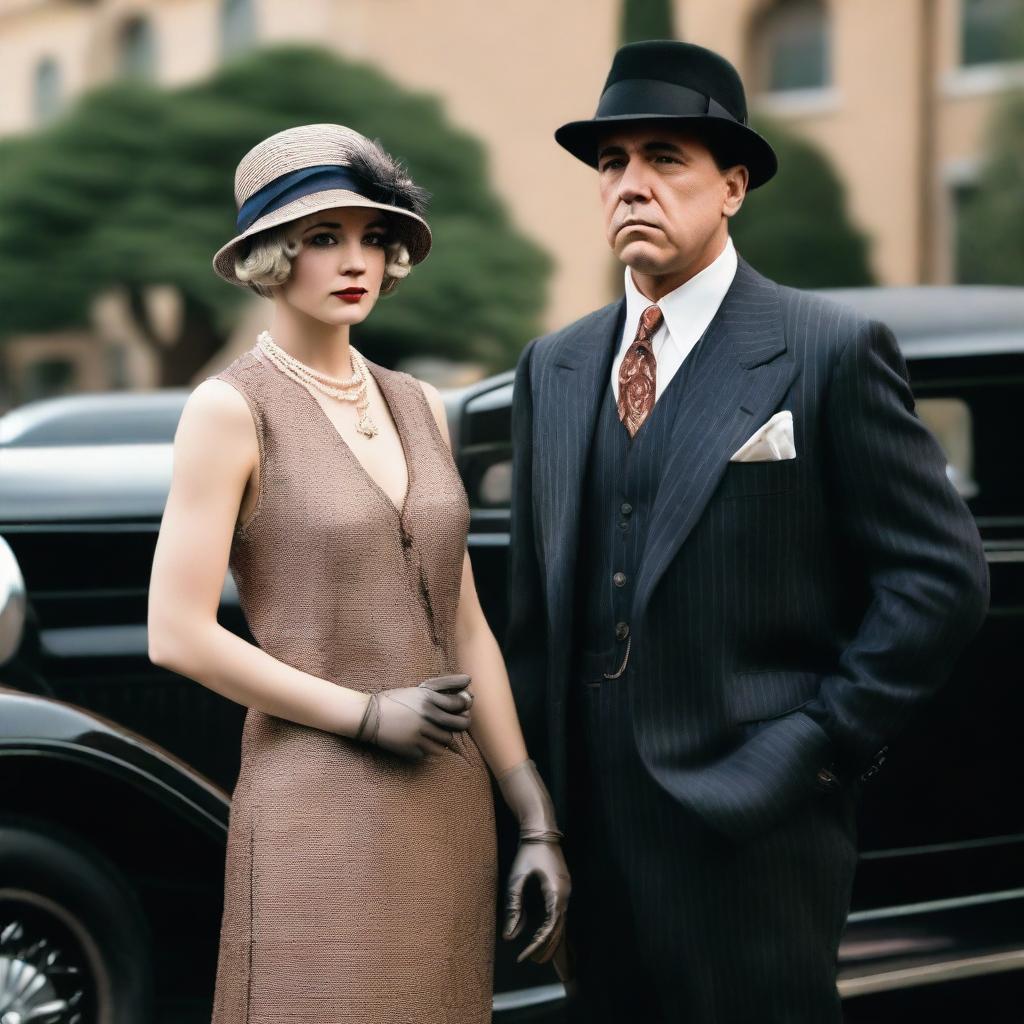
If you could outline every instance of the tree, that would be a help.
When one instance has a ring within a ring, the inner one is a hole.
[[[357,344],[387,366],[414,352],[477,359],[492,367],[509,365],[525,339],[537,333],[550,263],[546,255],[512,228],[502,204],[489,187],[482,146],[447,123],[437,99],[405,91],[368,66],[348,62],[319,49],[288,46],[252,53],[199,85],[167,93],[135,83],[113,85],[87,95],[70,114],[42,133],[2,146],[0,190],[0,335],[87,326],[92,300],[112,288],[123,288],[138,327],[159,361],[163,385],[185,385],[224,342],[248,293],[215,277],[209,264],[215,250],[234,235],[233,173],[238,160],[256,142],[285,127],[322,121],[342,123],[373,137],[408,163],[413,178],[434,194],[428,218],[436,241],[432,255],[354,331]],[[172,285],[180,298],[179,327],[171,345],[159,337],[145,296],[152,285]]]
[[[758,129],[771,143],[779,158],[779,172],[770,182],[750,193],[729,226],[738,250],[762,273],[782,283],[801,288],[868,285],[873,281],[867,258],[867,239],[847,218],[843,185],[826,158],[817,148],[771,124],[761,124]]]
[[[620,23],[620,39],[623,44],[654,39],[675,39],[675,33],[673,23],[672,0],[623,0]]]
[[[957,226],[957,278],[964,283],[1024,284],[1024,189],[1020,186],[1024,178],[1024,95],[1018,92],[1007,96],[994,114],[989,134],[988,152],[976,184],[964,195]]]

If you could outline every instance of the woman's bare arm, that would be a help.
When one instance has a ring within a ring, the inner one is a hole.
[[[460,670],[472,678],[470,689],[474,696],[470,731],[495,777],[526,760],[528,756],[502,654],[483,613],[476,590],[468,550],[464,556],[460,595],[456,625],[456,639]],[[435,388],[423,383],[423,388],[442,435],[450,443],[443,400]]]
[[[193,679],[235,702],[297,723],[348,736],[356,734],[368,700],[367,695],[301,671],[278,660],[221,626],[216,619],[235,524],[249,476],[258,472],[258,446],[255,427],[245,399],[226,381],[211,380],[202,382],[187,400],[175,437],[172,481],[156,547],[149,591],[148,632],[149,656],[153,662]]]
[[[495,777],[526,760],[528,756],[502,654],[483,613],[477,595],[468,551],[464,556],[463,572],[456,628],[458,656],[461,670],[472,678],[470,689],[474,696],[470,731]]]

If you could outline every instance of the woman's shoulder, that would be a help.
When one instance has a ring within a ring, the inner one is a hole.
[[[209,436],[223,437],[229,435],[248,438],[252,435],[256,414],[248,397],[237,385],[236,379],[213,374],[197,385],[186,400],[179,423],[179,431],[186,428],[192,431],[197,430]]]
[[[429,382],[416,378],[409,374],[403,374],[414,388],[421,394],[440,429],[445,433],[447,424],[447,415],[443,398],[437,388]]]
[[[231,383],[235,381],[244,381],[261,372],[264,364],[257,354],[256,345],[239,354],[230,362],[214,373],[210,374],[202,383],[212,380],[219,380]]]
[[[255,423],[258,430],[262,428],[264,416],[263,410],[271,384],[271,378],[266,372],[266,363],[257,354],[256,345],[240,354],[220,370],[206,377],[194,390],[188,401],[196,406],[201,413],[214,418],[223,417],[229,423],[233,420],[241,422]]]

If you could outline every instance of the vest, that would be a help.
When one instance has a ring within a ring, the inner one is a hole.
[[[632,440],[619,418],[610,378],[601,401],[584,480],[579,554],[577,564],[575,624],[578,677],[587,681],[626,670],[628,649],[631,645],[631,614],[638,573],[649,530],[650,514],[658,489],[675,419],[683,406],[686,381],[695,350],[689,355],[656,402],[646,421]]]

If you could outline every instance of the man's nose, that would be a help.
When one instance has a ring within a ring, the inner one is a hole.
[[[627,163],[619,182],[619,198],[621,202],[630,203],[636,201],[645,201],[651,198],[651,194],[647,169],[642,160],[632,159]]]

